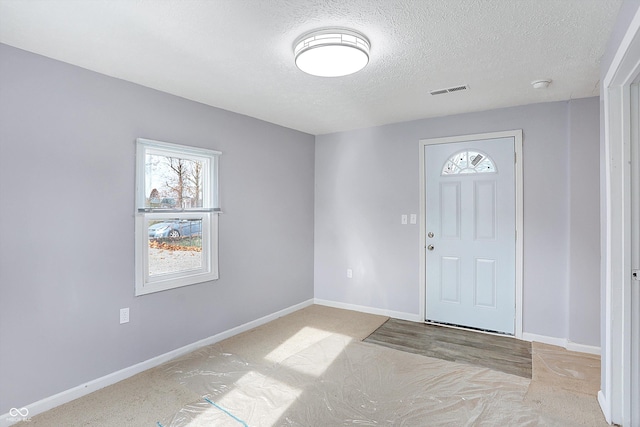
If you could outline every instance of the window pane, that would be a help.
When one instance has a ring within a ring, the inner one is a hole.
[[[209,212],[218,209],[218,159],[221,153],[217,151],[137,138],[136,143],[136,273],[136,296],[218,279],[218,216]]]
[[[145,207],[150,208],[165,208],[186,209],[203,207],[203,183],[207,160],[157,154],[147,152],[145,160]]]
[[[148,233],[149,257],[148,262],[149,276],[153,276],[198,270],[203,267],[202,250],[202,218],[198,219],[172,219],[153,221],[149,223]]]
[[[479,152],[469,150],[471,151],[462,151],[455,154],[446,161],[441,172],[441,175],[451,175],[475,173],[495,173],[496,169],[492,160],[487,156]]]

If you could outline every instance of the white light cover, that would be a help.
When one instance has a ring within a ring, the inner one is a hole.
[[[296,65],[301,71],[315,76],[328,77],[335,77],[348,75],[357,72],[368,64],[370,43],[365,36],[352,30],[334,28],[319,30],[304,35],[297,40],[294,50]]]
[[[543,79],[539,80],[533,81],[531,83],[534,89],[545,89],[550,85],[551,81],[551,79]]]

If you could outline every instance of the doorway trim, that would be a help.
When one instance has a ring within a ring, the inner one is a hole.
[[[443,144],[513,137],[514,141],[515,157],[515,188],[516,194],[515,201],[516,223],[515,294],[515,337],[522,340],[523,274],[523,191],[522,146],[523,140],[522,129],[507,131],[437,138],[423,139],[419,141],[420,174],[419,178],[420,200],[420,317],[424,322],[426,318],[426,223],[425,166],[424,162],[426,145]]]
[[[603,308],[601,322],[603,327],[601,363],[602,367],[601,389],[598,393],[598,400],[607,422],[627,425],[639,421],[633,419],[631,373],[638,368],[638,361],[633,360],[631,343],[640,338],[640,333],[632,328],[632,313],[640,309],[640,302],[632,300],[631,261],[632,247],[630,235],[632,231],[631,216],[632,212],[631,145],[638,144],[637,133],[633,131],[631,117],[632,106],[631,87],[640,74],[640,10],[638,8],[603,79],[602,95],[604,100],[603,114],[604,155],[601,163],[603,186],[600,203],[604,206],[601,236]]]

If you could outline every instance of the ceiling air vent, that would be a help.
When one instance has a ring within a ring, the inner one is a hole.
[[[468,85],[459,85],[461,86],[457,86],[443,89],[435,90],[431,91],[430,94],[433,95],[437,95],[455,92],[469,89]]]

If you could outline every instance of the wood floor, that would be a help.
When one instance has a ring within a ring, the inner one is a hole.
[[[505,337],[458,329],[394,319],[390,319],[370,335],[364,341],[404,351],[445,360],[471,364],[484,367],[531,379],[532,371],[531,343],[510,337]]]

